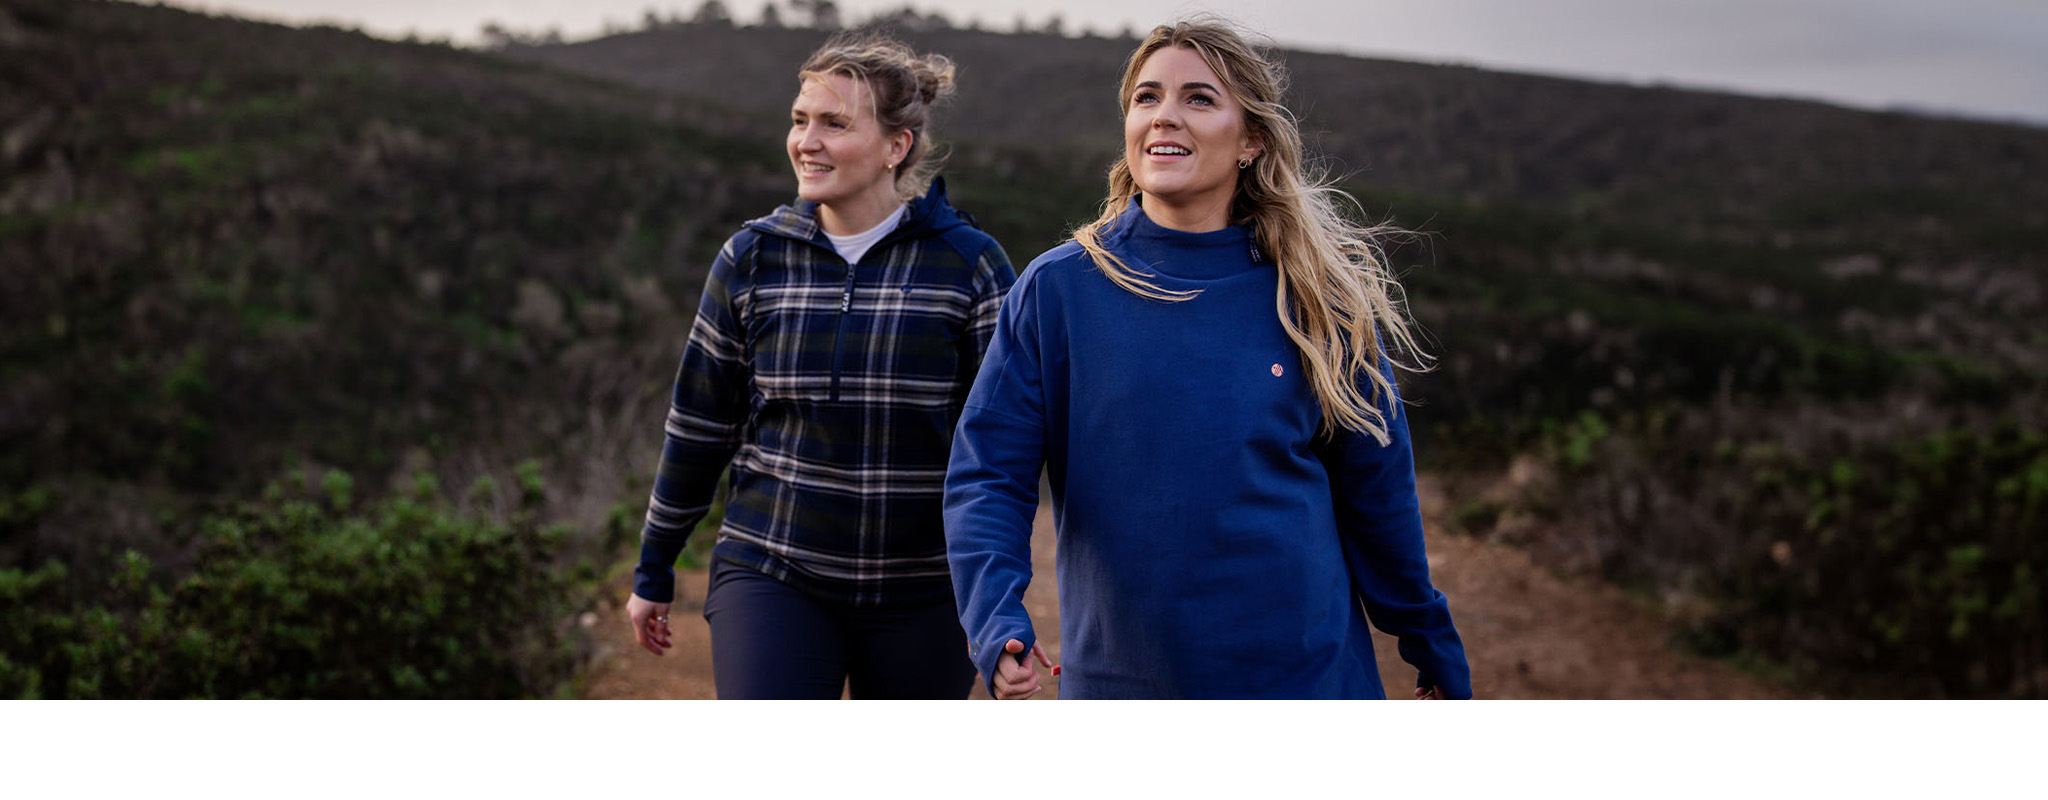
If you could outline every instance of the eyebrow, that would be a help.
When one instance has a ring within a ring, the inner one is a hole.
[[[1182,84],[1182,91],[1199,89],[1221,93],[1216,87],[1204,82],[1193,81]],[[1163,83],[1157,81],[1144,81],[1138,84],[1138,88],[1164,89]]]

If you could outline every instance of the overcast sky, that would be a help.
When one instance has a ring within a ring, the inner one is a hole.
[[[1105,33],[1145,29],[1191,10],[1224,13],[1290,47],[1572,76],[1818,99],[1862,107],[1928,110],[2048,125],[2048,0],[1428,0],[853,0],[837,0],[851,21],[905,5],[943,12],[958,25],[977,20],[989,28],[1010,29],[1021,16],[1035,26],[1057,13],[1071,34],[1086,28]],[[571,40],[596,35],[606,24],[635,25],[649,7],[665,15],[693,13],[702,0],[171,0],[175,4],[287,22],[330,21],[393,37],[410,33],[472,42],[486,20],[533,32],[556,26]],[[767,0],[724,0],[743,24],[757,18]],[[789,0],[777,0],[787,18]]]

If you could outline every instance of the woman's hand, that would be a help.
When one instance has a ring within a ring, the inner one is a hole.
[[[642,598],[637,595],[630,595],[627,606],[636,641],[656,656],[662,656],[665,650],[671,647],[671,631],[668,621],[670,603],[659,603]]]
[[[1432,686],[1427,688],[1421,687],[1415,688],[1415,698],[1421,700],[1440,700],[1444,698],[1439,687]]]
[[[1030,662],[1030,658],[1003,657],[998,659],[997,670],[993,683],[995,698],[1001,700],[1026,699],[1042,690],[1037,669]],[[1056,675],[1059,668],[1051,663],[1041,647],[1035,644],[1031,647],[1031,656]],[[1019,640],[1011,639],[1005,645],[1005,655],[1012,656],[1023,652],[1023,645]]]

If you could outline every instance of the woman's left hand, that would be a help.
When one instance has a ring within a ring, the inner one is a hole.
[[[641,598],[637,594],[629,596],[627,611],[631,620],[636,641],[656,656],[662,656],[664,651],[672,646],[671,631],[668,621],[670,603],[659,603]]]
[[[1418,687],[1414,690],[1416,699],[1425,700],[1437,700],[1444,699],[1439,687],[1432,686],[1430,687]]]

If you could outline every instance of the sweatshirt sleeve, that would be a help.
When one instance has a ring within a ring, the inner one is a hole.
[[[962,395],[957,399],[964,404],[965,396],[992,341],[1005,298],[1016,280],[1014,267],[999,244],[990,238],[988,245],[977,259],[965,335],[960,338],[960,362],[967,372],[962,383]]]
[[[1027,654],[1036,639],[1022,596],[1031,579],[1030,536],[1038,500],[1039,477],[1045,461],[1045,419],[1038,325],[1028,311],[1028,283],[1021,280],[1005,299],[990,344],[957,427],[946,480],[943,512],[949,562],[961,621],[969,643],[970,657],[991,690],[997,662],[1008,639],[1020,640]]]
[[[1390,440],[1383,445],[1368,434],[1344,430],[1329,444],[1324,458],[1330,474],[1338,527],[1352,584],[1373,626],[1398,639],[1401,658],[1419,670],[1418,687],[1439,686],[1447,699],[1467,699],[1472,696],[1469,669],[1460,637],[1453,624],[1445,597],[1430,581],[1407,419],[1398,397],[1388,397],[1381,402]]]
[[[672,602],[674,591],[673,565],[698,522],[707,514],[718,482],[739,445],[748,410],[747,397],[750,378],[736,300],[741,292],[736,264],[745,246],[737,235],[723,246],[711,269],[691,332],[677,371],[665,425],[664,445],[642,532],[640,559],[635,571],[634,594],[654,602]]]

